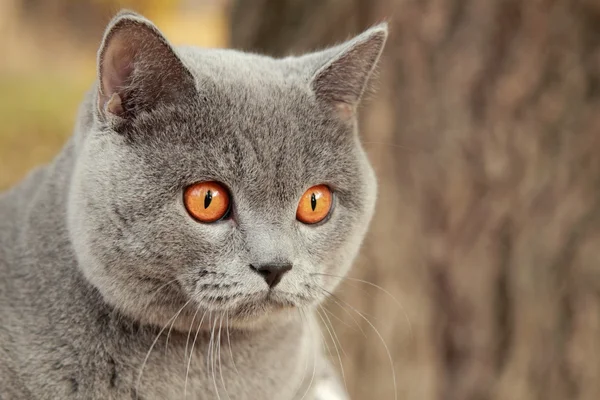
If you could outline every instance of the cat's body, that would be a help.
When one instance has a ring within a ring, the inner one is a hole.
[[[0,400],[42,399],[204,399],[346,399],[322,353],[319,330],[311,310],[338,283],[327,274],[345,274],[362,239],[373,208],[375,180],[356,136],[353,111],[385,40],[385,28],[380,28],[344,47],[297,59],[280,60],[222,50],[172,49],[149,22],[134,14],[123,14],[110,24],[101,52],[99,82],[82,104],[75,133],[52,164],[33,172],[24,181],[0,197]],[[232,216],[210,225],[190,219],[181,203],[181,188],[199,181],[216,179],[228,185],[233,201]],[[297,199],[307,187],[324,182],[338,190],[336,207],[322,225],[304,226],[292,218]],[[327,75],[339,60],[358,49],[366,54],[354,61],[358,84],[338,93]],[[277,284],[267,286],[253,264],[290,262],[291,269]],[[357,97],[339,108],[340,99],[332,99],[332,109],[325,112],[319,102],[340,95]],[[318,79],[320,101],[310,94],[311,78]]]

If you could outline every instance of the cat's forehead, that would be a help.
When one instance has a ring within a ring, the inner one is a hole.
[[[162,109],[136,121],[136,130],[146,159],[160,163],[169,170],[178,171],[193,181],[200,172],[230,182],[251,181],[266,181],[288,185],[304,184],[308,181],[319,183],[324,180],[333,182],[345,176],[342,171],[350,166],[356,144],[352,128],[332,117],[316,99],[301,71],[295,71],[293,62],[255,55],[223,50],[179,49],[180,55],[196,79],[198,99],[181,99],[181,103]]]
[[[270,168],[280,169],[283,164],[289,167],[297,163],[310,163],[314,168],[325,169],[326,164],[331,167],[350,156],[356,144],[356,136],[351,127],[341,123],[327,114],[315,99],[293,88],[270,87],[266,85],[260,88],[240,86],[233,89],[220,81],[219,87],[208,92],[199,92],[199,99],[160,109],[136,120],[133,142],[141,145],[144,152],[158,152],[158,158],[171,152],[170,159],[186,157],[197,160],[211,160],[210,164],[221,169],[229,169],[233,166],[248,170],[259,169],[264,172]]]
[[[166,129],[172,132],[168,135],[158,135],[159,139],[189,142],[193,145],[201,145],[206,150],[206,142],[260,141],[261,152],[280,151],[283,144],[302,146],[327,146],[327,142],[345,140],[351,140],[352,136],[343,125],[331,117],[317,100],[310,88],[306,72],[295,63],[293,58],[280,59],[228,50],[217,50],[180,47],[177,52],[195,78],[197,98],[180,98],[180,102],[172,108],[159,110],[143,129]]]
[[[185,65],[200,83],[207,78],[226,84],[238,84],[244,86],[257,85],[257,90],[263,85],[288,85],[292,84],[308,86],[309,74],[293,62],[293,58],[277,59],[263,55],[243,52],[227,49],[205,49],[194,47],[180,46],[175,49]]]

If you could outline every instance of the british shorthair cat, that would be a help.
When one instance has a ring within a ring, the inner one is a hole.
[[[309,54],[279,59],[236,51],[172,46],[152,23],[138,14],[122,11],[108,25],[98,55],[98,79],[81,106],[74,134],[52,163],[36,170],[12,189],[0,195],[0,398],[4,400],[39,399],[211,399],[344,400],[348,397],[324,354],[313,308],[323,301],[347,272],[360,247],[375,207],[376,179],[358,138],[356,109],[386,41],[387,25],[379,25],[340,45]]]

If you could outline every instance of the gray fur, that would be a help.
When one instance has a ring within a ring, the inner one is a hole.
[[[376,180],[357,137],[355,115],[349,120],[336,113],[341,102],[355,108],[388,34],[385,26],[375,27],[346,44],[305,56],[277,59],[229,50],[206,50],[190,47],[172,48],[151,23],[135,13],[120,13],[109,25],[99,55],[99,80],[82,104],[73,136],[52,163],[31,173],[23,182],[0,196],[0,399],[182,399],[185,393],[189,399],[270,399],[319,398],[319,393],[338,391],[340,399],[346,398],[320,349],[320,335],[312,311],[340,281],[322,274],[345,275],[357,253],[374,209]],[[230,189],[233,201],[232,218],[208,225],[190,219],[181,201],[185,186],[204,180],[219,180]],[[306,188],[323,182],[335,190],[335,208],[327,221],[312,227],[295,220],[296,205]],[[288,262],[294,266],[272,291],[249,264]],[[105,59],[106,50],[130,60],[133,70],[115,69],[110,82],[105,82],[113,66]],[[112,34],[131,44],[122,54],[113,52]]]

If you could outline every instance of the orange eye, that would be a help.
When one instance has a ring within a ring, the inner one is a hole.
[[[314,224],[322,221],[329,215],[332,205],[333,195],[330,189],[325,185],[318,185],[310,188],[304,193],[298,205],[296,217],[299,221],[308,224]]]
[[[187,187],[184,193],[184,203],[187,210],[195,219],[201,222],[208,223],[214,222],[220,220],[228,213],[230,204],[230,199],[228,191],[224,186],[217,182],[200,182]]]

